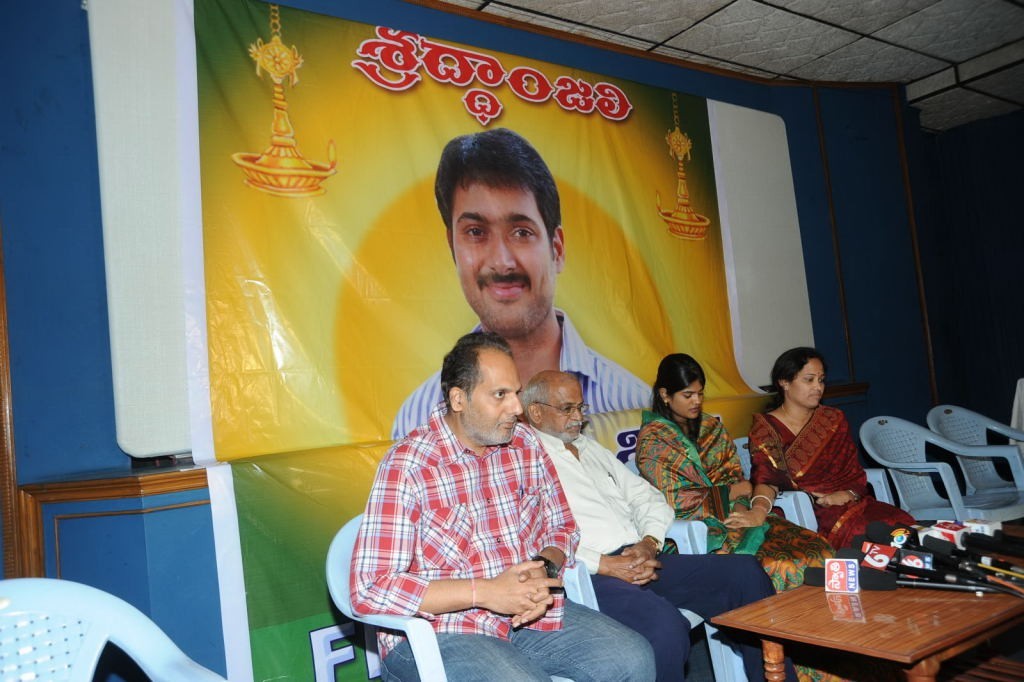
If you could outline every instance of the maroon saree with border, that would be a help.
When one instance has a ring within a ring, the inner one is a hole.
[[[860,500],[845,505],[828,507],[815,505],[814,510],[819,525],[818,532],[827,538],[834,548],[848,547],[854,535],[864,534],[868,522],[879,521],[894,525],[908,525],[915,521],[909,514],[891,505],[880,502],[869,494],[864,470],[859,461],[857,449],[850,435],[848,422],[841,410],[821,404],[814,412],[810,420],[798,434],[793,434],[781,421],[770,415],[755,414],[749,437],[752,482],[773,485],[783,490],[803,490],[809,493],[825,494],[848,489],[861,496]]]

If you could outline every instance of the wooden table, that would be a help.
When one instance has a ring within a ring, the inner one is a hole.
[[[821,587],[803,586],[711,618],[715,625],[748,631],[762,636],[766,676],[772,682],[785,680],[783,643],[788,640],[893,661],[903,667],[907,679],[917,682],[933,681],[941,663],[1024,621],[1024,599],[1001,593],[986,593],[979,596],[969,592],[901,587],[894,591],[868,591],[853,595],[827,595]]]

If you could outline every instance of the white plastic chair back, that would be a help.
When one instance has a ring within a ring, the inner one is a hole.
[[[919,520],[952,519],[960,521],[972,518],[1005,521],[1024,517],[1024,491],[1013,488],[965,495],[960,491],[950,464],[938,461],[928,461],[926,446],[929,442],[961,458],[987,458],[1001,455],[988,447],[964,446],[949,440],[930,430],[902,419],[884,416],[868,420],[860,427],[861,442],[871,457],[887,468],[900,498],[900,507]],[[1008,461],[1016,485],[1024,489],[1024,469],[1019,456],[1013,455]],[[942,496],[936,488],[932,474],[937,475],[943,487]]]
[[[930,429],[948,439],[963,445],[999,448],[1007,454],[1020,453],[1017,446],[1008,444],[988,445],[988,430],[997,433],[1009,439],[1024,440],[1024,433],[980,414],[955,405],[938,405],[928,412],[926,420]],[[1000,476],[991,460],[974,458],[957,457],[965,476],[968,494],[1010,487],[1014,484]]]
[[[92,682],[99,657],[108,642],[116,646],[132,659],[153,682],[224,682],[224,678],[193,661],[149,618],[133,606],[113,595],[93,587],[71,581],[41,578],[0,580],[0,680],[45,680],[49,682]]]

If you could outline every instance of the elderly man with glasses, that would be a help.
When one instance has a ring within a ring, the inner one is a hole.
[[[551,458],[581,535],[576,558],[585,562],[592,576],[600,610],[643,635],[654,647],[658,682],[684,679],[684,667],[690,650],[689,623],[677,609],[690,609],[707,619],[775,593],[770,581],[754,557],[738,555],[684,555],[662,552],[665,535],[675,515],[660,492],[617,460],[611,452],[582,433],[587,407],[578,378],[571,374],[557,371],[543,371],[534,376],[520,396],[525,415]],[[761,650],[756,646],[740,646],[749,680],[763,679]]]

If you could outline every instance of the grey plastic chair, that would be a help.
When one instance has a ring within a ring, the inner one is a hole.
[[[961,445],[917,424],[894,417],[883,416],[868,420],[861,426],[860,433],[862,444],[873,459],[887,468],[900,498],[900,507],[918,519],[978,519],[1006,521],[1024,517],[1024,465],[1015,451],[1012,456],[992,452],[992,448]],[[963,495],[958,486],[952,468],[947,462],[929,461],[925,452],[928,442],[960,458],[990,458],[1002,456],[1007,460],[1014,478],[1014,487]],[[937,476],[942,485],[941,495],[935,484],[933,474]]]
[[[435,682],[446,682],[447,678],[434,631],[428,621],[419,617],[382,614],[362,614],[354,612],[351,601],[350,588],[351,558],[362,517],[361,513],[349,521],[338,531],[329,548],[326,560],[326,580],[331,598],[340,611],[351,620],[363,623],[367,628],[367,658],[377,658],[376,642],[374,634],[377,627],[401,631],[408,638],[418,670],[420,679]],[[582,562],[577,562],[576,566],[566,569],[562,578],[566,596],[576,602],[597,610],[597,600],[588,572]],[[552,682],[573,682],[566,678],[552,676]],[[368,661],[368,669],[378,668],[377,661]]]
[[[193,661],[150,619],[132,605],[107,592],[72,581],[41,578],[0,580],[0,677],[4,680],[23,680],[91,682],[100,656],[108,642],[118,647],[133,660],[153,682],[225,682],[224,678]]]
[[[988,445],[988,432],[991,431],[1009,439],[1024,441],[1024,432],[1018,430],[975,412],[953,405],[937,405],[928,412],[926,420],[930,429],[948,439],[964,445],[989,447],[991,453],[1000,453],[1005,457],[1022,456],[1019,447],[1013,444],[995,445]],[[984,458],[968,458],[958,457],[963,472],[968,493],[1014,487],[1014,483],[1003,478],[997,471],[992,460]]]

